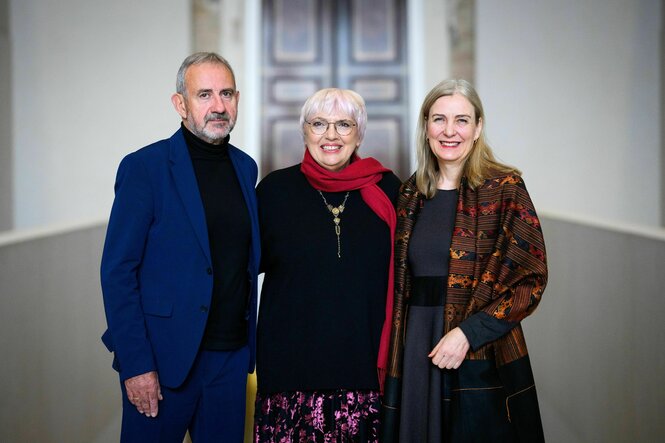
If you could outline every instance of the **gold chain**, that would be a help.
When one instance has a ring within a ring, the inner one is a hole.
[[[345,209],[345,205],[349,196],[349,192],[347,192],[343,201],[340,205],[336,207],[328,203],[326,199],[320,190],[317,190],[323,200],[325,205],[328,210],[333,216],[333,221],[335,225],[335,232],[337,236],[337,252],[338,258],[341,258],[341,244],[340,239],[341,229],[340,225],[341,219],[341,215]]]

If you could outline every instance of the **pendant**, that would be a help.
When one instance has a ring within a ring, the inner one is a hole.
[[[349,196],[349,192],[346,193],[344,200],[341,205],[335,207],[327,202],[327,201],[320,190],[318,191],[323,200],[324,204],[328,210],[333,216],[333,220],[334,224],[335,232],[337,239],[337,254],[338,258],[341,258],[341,243],[340,239],[341,229],[340,224],[341,220],[340,215],[344,211],[346,202]]]

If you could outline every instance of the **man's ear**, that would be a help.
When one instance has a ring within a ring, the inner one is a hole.
[[[183,95],[178,93],[174,93],[171,98],[172,103],[176,111],[183,119],[187,119],[187,109],[185,101]]]

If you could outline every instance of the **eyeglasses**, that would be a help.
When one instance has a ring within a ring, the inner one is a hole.
[[[326,121],[321,119],[317,119],[310,121],[306,121],[305,123],[309,124],[313,133],[317,135],[322,135],[326,133],[330,124],[334,125],[336,132],[341,136],[345,136],[350,134],[353,128],[356,124],[351,121],[347,120],[342,120],[331,122]]]

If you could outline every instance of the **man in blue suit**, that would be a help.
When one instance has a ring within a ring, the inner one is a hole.
[[[121,442],[182,442],[188,429],[193,442],[239,442],[243,440],[247,372],[254,369],[258,265],[260,257],[255,190],[258,166],[250,157],[229,143],[229,135],[235,124],[239,97],[232,68],[225,59],[214,53],[196,53],[186,58],[180,67],[172,103],[182,119],[181,128],[168,139],[159,141],[126,156],[119,165],[115,186],[115,197],[107,231],[101,266],[101,278],[108,329],[101,338],[114,356],[114,367],[120,374],[123,404]]]

